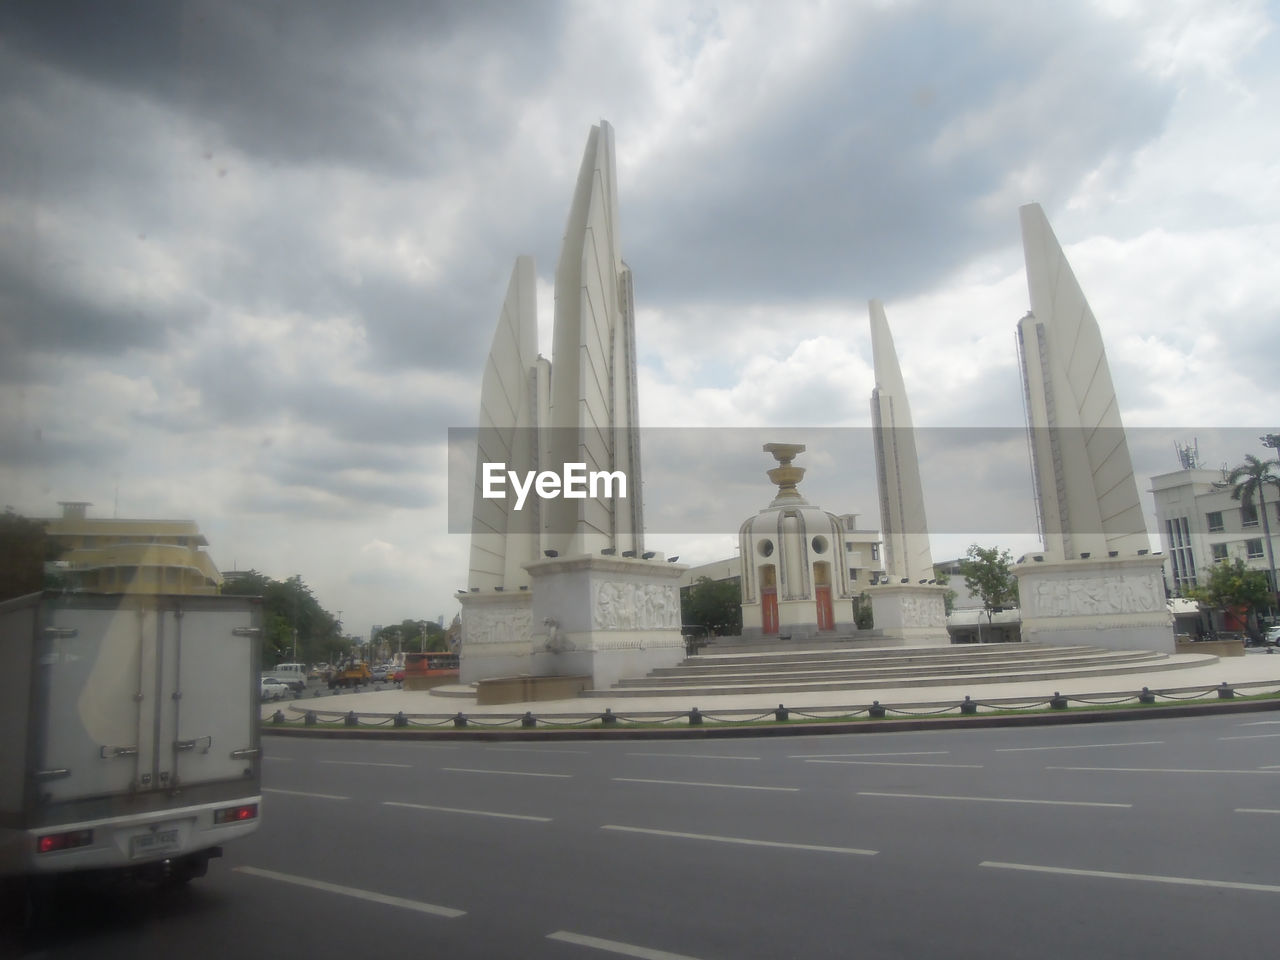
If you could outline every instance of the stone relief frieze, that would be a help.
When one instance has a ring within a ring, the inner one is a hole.
[[[1107,578],[1099,577],[1084,577],[1064,579],[1046,579],[1036,583],[1031,591],[1031,614],[1040,617],[1105,615],[1160,612],[1165,607],[1163,591],[1156,579],[1151,577],[1120,577]]]
[[[512,611],[493,611],[475,610],[464,613],[464,644],[496,644],[529,642],[532,622],[530,610]]]
[[[599,630],[655,630],[680,629],[680,609],[678,592],[675,586],[614,581],[598,581],[593,583],[593,628]]]
[[[946,623],[945,604],[940,596],[929,597],[902,597],[901,602],[902,627],[944,627]]]

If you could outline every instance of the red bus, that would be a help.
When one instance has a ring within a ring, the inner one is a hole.
[[[458,682],[460,673],[459,657],[457,653],[435,652],[405,653],[404,690],[425,689]]]

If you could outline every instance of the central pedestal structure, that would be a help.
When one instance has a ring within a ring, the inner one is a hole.
[[[1015,567],[1022,614],[1022,641],[1062,646],[1084,644],[1118,650],[1150,650],[1174,654],[1173,619],[1164,597],[1163,557],[1147,555],[1123,558],[1085,559],[1054,562],[1025,562]]]
[[[587,555],[542,560],[526,566],[531,579],[531,641],[528,673],[538,676],[589,675],[596,690],[611,686],[621,678],[643,676],[656,668],[677,666],[687,654],[682,634],[678,580],[687,567],[660,561]]]

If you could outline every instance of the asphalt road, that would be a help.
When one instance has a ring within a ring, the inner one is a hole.
[[[373,954],[462,958],[609,958],[1031,957],[1262,956],[1273,954],[1280,917],[1280,717],[1257,714],[1062,726],[668,743],[630,741],[508,744],[339,741],[266,737],[263,828],[252,838],[230,846],[206,877],[177,892],[118,890],[59,894],[59,921],[41,955],[102,959],[146,956],[346,958]]]

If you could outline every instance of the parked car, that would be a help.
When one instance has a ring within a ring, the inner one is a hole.
[[[374,682],[385,681],[389,679],[389,671],[387,666],[383,665],[379,665],[374,668],[372,672],[372,678]]]
[[[260,696],[263,701],[271,701],[278,700],[290,694],[292,690],[288,683],[273,677],[262,677],[260,681]]]
[[[1272,645],[1280,646],[1280,625],[1268,627],[1263,634],[1265,642]]]

